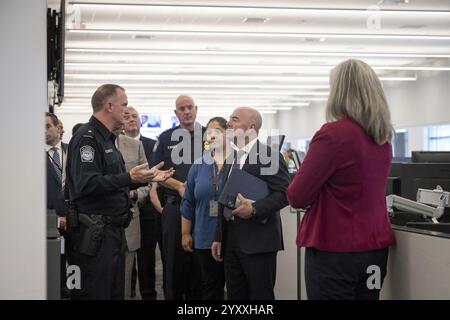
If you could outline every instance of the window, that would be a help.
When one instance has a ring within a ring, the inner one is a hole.
[[[299,140],[298,145],[298,150],[305,153],[308,151],[309,145],[311,141],[311,139],[301,139],[303,140]]]
[[[393,157],[407,157],[408,155],[408,131],[404,129],[398,129],[400,130],[396,130],[392,143],[393,153]]]
[[[450,151],[450,125],[440,125],[442,126],[428,127],[427,132],[428,151]]]

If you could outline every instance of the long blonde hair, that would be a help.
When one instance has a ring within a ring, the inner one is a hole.
[[[391,121],[389,108],[380,82],[377,75],[369,65],[360,60],[350,59],[341,63],[332,70],[330,77],[330,92],[327,104],[326,113],[327,122],[337,120],[347,116],[356,121],[379,146],[387,142],[391,142],[394,130]]]

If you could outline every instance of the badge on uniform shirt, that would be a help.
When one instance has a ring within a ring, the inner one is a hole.
[[[178,147],[178,145],[172,145],[167,147],[169,149],[174,149]]]
[[[112,148],[110,149],[105,149],[105,153],[109,154],[107,153],[113,153],[113,149]]]
[[[218,202],[214,200],[210,200],[209,203],[209,216],[212,217],[217,217],[218,215]]]
[[[80,148],[81,161],[84,162],[93,162],[95,150],[90,146],[88,145],[86,145]]]

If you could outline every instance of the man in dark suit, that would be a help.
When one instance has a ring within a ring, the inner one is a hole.
[[[46,129],[45,136],[46,140],[47,166],[47,209],[55,209],[59,217],[61,217],[60,222],[64,227],[65,223],[65,216],[67,212],[65,205],[63,190],[65,175],[65,163],[67,148],[67,144],[61,142],[60,137],[61,133],[58,127],[58,118],[54,114],[46,112]]]
[[[161,219],[160,215],[155,209],[148,198],[144,205],[140,209],[141,241],[141,246],[137,253],[137,259],[139,286],[142,299],[147,300],[155,300],[157,295],[155,284],[155,255],[156,245],[159,244],[160,252],[162,252],[161,247],[161,239],[157,236],[161,234]],[[128,112],[124,117],[124,131],[127,136],[140,140],[144,147],[144,151],[148,162],[150,163],[153,151],[156,141],[152,139],[145,137],[140,134],[141,123],[139,113],[132,107],[128,107]],[[132,282],[136,283],[136,277],[134,277]]]
[[[223,257],[224,261],[227,295],[229,300],[269,300],[274,299],[274,288],[276,276],[276,256],[278,251],[283,249],[283,243],[280,214],[280,210],[288,204],[285,193],[289,183],[289,176],[287,168],[282,156],[279,152],[258,141],[257,137],[262,124],[262,118],[258,111],[252,108],[243,107],[234,109],[227,126],[232,130],[232,136],[236,152],[232,163],[224,164],[224,185],[232,170],[243,170],[265,181],[270,192],[267,197],[255,201],[239,196],[240,205],[232,211],[231,219],[224,216],[224,211],[230,210],[219,205],[219,218],[216,232],[215,241],[212,246],[213,257],[219,262]]]
[[[66,215],[68,212],[65,202],[63,191],[65,180],[65,168],[67,149],[67,144],[61,142],[61,132],[58,127],[59,121],[56,115],[46,112],[46,130],[45,134],[46,144],[46,162],[47,166],[46,170],[47,178],[47,209],[54,209],[58,217],[61,234],[64,236],[65,242],[65,249],[69,263],[71,262],[70,255],[70,239],[65,231],[66,227]],[[63,298],[66,291],[65,281],[66,277],[66,255],[61,255],[61,291],[63,294]]]

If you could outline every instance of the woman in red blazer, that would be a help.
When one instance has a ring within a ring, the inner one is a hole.
[[[328,122],[315,134],[310,144],[308,152],[298,172],[287,190],[288,201],[294,208],[308,208],[300,227],[297,237],[297,246],[306,247],[305,260],[305,276],[308,299],[378,299],[382,283],[386,273],[388,248],[394,241],[386,206],[385,191],[392,158],[390,141],[393,133],[389,110],[380,81],[374,71],[364,62],[357,60],[347,60],[333,69],[330,78],[330,92],[326,112]]]

